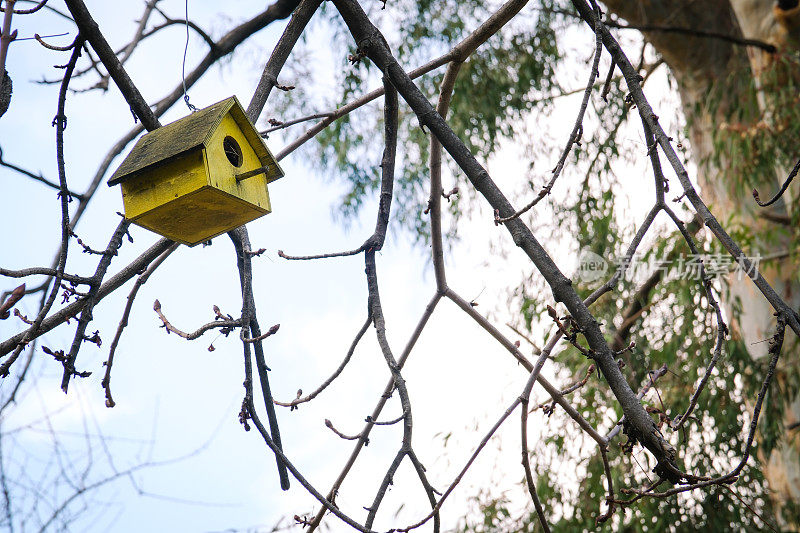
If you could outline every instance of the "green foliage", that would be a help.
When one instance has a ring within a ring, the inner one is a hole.
[[[520,20],[508,25],[471,56],[464,65],[455,88],[448,120],[454,130],[478,156],[488,158],[497,151],[501,139],[521,134],[520,126],[528,112],[534,108],[545,109],[551,100],[541,98],[541,94],[559,90],[554,69],[560,60],[556,34],[559,24],[552,12],[552,1],[548,0],[539,11],[520,15]],[[318,135],[314,160],[329,173],[334,168],[345,188],[339,212],[346,221],[356,215],[367,200],[374,197],[380,182],[378,163],[383,144],[380,105],[374,105],[366,112],[360,110],[339,120]],[[401,63],[411,68],[427,61],[448,50],[482,22],[498,6],[476,1],[450,2],[397,2],[388,4],[384,17],[403,17],[407,19],[390,43]],[[429,193],[427,186],[429,151],[429,133],[423,130],[408,108],[401,105],[400,129],[398,133],[398,158],[393,216],[400,225],[422,242],[428,239],[428,219],[424,215]],[[342,70],[337,85],[343,88],[334,105],[340,106],[379,85],[378,73],[364,59],[351,66],[342,59]],[[418,80],[419,87],[431,101],[435,100],[443,75],[441,70]],[[447,204],[451,214],[457,218],[467,198],[460,195]]]
[[[508,500],[502,496],[498,497],[489,493],[486,493],[474,499],[479,509],[479,514],[477,520],[473,518],[459,526],[456,531],[480,533],[489,533],[499,531],[510,531],[508,527],[515,527],[511,512],[508,506]]]
[[[644,387],[649,381],[648,372],[666,364],[670,371],[656,383],[657,394],[648,396],[647,403],[656,413],[663,412],[671,419],[684,412],[691,396],[711,357],[715,328],[712,313],[699,282],[667,276],[646,299],[648,307],[642,319],[636,321],[630,336],[636,348],[619,356],[629,382]],[[671,438],[678,437],[685,468],[691,472],[726,472],[736,465],[742,454],[755,395],[764,377],[767,360],[754,362],[741,342],[730,341],[691,418],[677,435],[666,427],[661,428]],[[602,528],[617,531],[683,531],[692,528],[714,531],[736,530],[761,531],[765,525],[749,508],[768,514],[773,510],[758,465],[752,459],[735,488],[739,497],[724,489],[692,493],[680,498],[642,499],[622,514],[618,513]],[[561,518],[552,525],[553,531],[580,531],[597,529],[593,521],[604,511],[600,504],[604,499],[605,481],[599,457],[589,457],[577,499],[571,499]],[[620,415],[616,401],[607,393],[607,385],[596,374],[569,400],[596,427],[608,429]],[[636,448],[630,454],[621,448],[624,438],[618,438],[608,451],[615,487],[642,486],[654,478],[645,455]],[[615,330],[621,325],[620,310],[629,303],[644,280],[623,280],[617,292],[594,305],[592,311],[601,323],[607,324],[608,340],[613,346]],[[753,457],[768,453],[784,434],[782,413],[783,405],[777,387],[766,398],[759,428],[761,437],[752,453]],[[582,237],[580,244],[608,257],[626,240],[613,230],[615,224],[603,222],[589,226],[579,219],[575,221]],[[640,265],[652,259],[677,258],[689,254],[689,248],[672,234],[663,231],[663,237],[639,258]],[[547,440],[565,460],[581,462],[587,460],[569,438],[565,439],[561,431],[562,418],[556,416],[551,423],[555,431]],[[589,361],[573,347],[558,354],[558,363],[574,377],[563,382],[578,381]],[[568,483],[549,488],[542,498],[548,509],[562,508]],[[603,206],[602,196],[576,212],[587,218],[596,216],[595,209],[605,212],[613,209],[613,205]],[[583,295],[590,292],[594,286],[579,287]],[[525,301],[525,309],[535,309],[535,303]]]
[[[454,131],[465,141],[472,152],[482,157],[488,157],[497,150],[499,138],[511,138],[521,132],[519,127],[528,113],[536,106],[548,106],[549,101],[542,102],[538,96],[559,90],[555,67],[560,58],[556,35],[556,23],[552,14],[543,11],[537,19],[533,31],[524,31],[494,37],[474,53],[462,68],[454,90],[451,116],[449,122]],[[438,76],[434,80],[434,88],[439,85],[440,80]]]
[[[749,199],[752,189],[756,187],[765,198],[773,194],[784,178],[776,175],[776,171],[785,176],[798,159],[797,147],[800,142],[800,58],[794,53],[783,52],[774,55],[758,79],[762,97],[761,103],[755,96],[757,88],[755,78],[747,72],[733,72],[729,77],[713,85],[707,111],[711,116],[721,117],[719,127],[714,134],[714,154],[710,162],[724,171],[722,177],[739,199],[748,201],[745,205],[755,205]],[[732,99],[730,95],[741,95]]]
[[[563,433],[564,416],[552,415],[548,421],[554,428],[545,440],[565,462],[586,465],[576,497],[566,496],[575,480],[540,479],[540,497],[554,522],[550,524],[553,531],[611,530],[616,531],[763,530],[767,527],[758,515],[772,517],[775,512],[759,465],[785,437],[784,401],[800,390],[800,379],[796,365],[786,364],[764,401],[756,439],[750,460],[732,491],[719,487],[664,499],[644,498],[600,527],[594,521],[604,510],[605,479],[600,458],[580,453],[585,448]],[[653,411],[674,419],[684,411],[711,358],[716,332],[715,316],[699,281],[666,275],[643,300],[644,312],[634,317],[631,333],[618,350],[634,340],[635,348],[620,354],[624,374],[635,388],[647,385],[648,373],[666,363],[669,370],[646,400]],[[691,417],[677,435],[665,425],[661,428],[669,438],[678,440],[684,469],[697,473],[726,473],[738,464],[743,452],[755,399],[762,384],[768,362],[766,358],[754,361],[740,340],[726,342],[722,356]],[[621,257],[632,235],[619,224],[619,184],[612,170],[613,161],[631,156],[618,142],[618,130],[630,111],[614,100],[597,115],[602,126],[573,158],[590,162],[581,187],[561,203],[555,203],[554,230],[575,236],[577,249],[589,250],[605,258]],[[606,383],[596,374],[569,400],[591,424],[607,431],[620,416],[618,404],[608,392]],[[635,446],[632,454],[623,450],[619,436],[609,451],[614,487],[641,487],[653,480],[653,466]],[[616,291],[597,302],[591,311],[606,328],[608,341],[613,345],[616,331],[626,317],[620,316],[648,276],[622,280]],[[778,242],[798,242],[796,223],[756,234],[735,215],[723,222],[743,248],[755,252]],[[534,332],[547,320],[542,282],[532,278],[524,281],[513,296],[522,308],[522,322]],[[675,231],[660,229],[659,238],[641,249],[637,261],[639,265],[667,258],[674,264],[689,257],[690,250]],[[557,355],[564,385],[580,380],[589,362],[577,349],[569,348]],[[538,521],[531,511],[505,531],[528,531]],[[701,252],[713,256],[725,251],[699,234],[696,241]],[[793,524],[796,507],[784,506],[780,511],[783,518]],[[777,151],[787,149],[777,161],[788,161],[789,149],[774,142],[772,157],[778,158]],[[714,282],[717,295],[729,296],[723,276]],[[587,296],[598,285],[578,284],[579,295]],[[774,99],[797,98],[789,89]],[[787,346],[786,353],[796,353],[797,347]],[[737,305],[732,306],[734,320],[737,315]],[[774,159],[769,174],[775,175]],[[751,166],[749,172],[764,172]],[[797,126],[800,120],[790,119]]]
[[[788,365],[766,397],[751,460],[733,489],[715,488],[668,498],[643,498],[599,527],[595,521],[605,509],[605,479],[602,463],[596,453],[587,457],[581,450],[595,449],[593,443],[583,446],[564,431],[565,415],[558,410],[539,421],[552,427],[544,442],[564,464],[578,465],[579,491],[574,479],[549,476],[547,467],[538,469],[537,490],[556,531],[610,530],[631,532],[761,530],[766,526],[757,515],[774,513],[758,462],[769,456],[786,433],[783,424],[784,399],[800,391],[800,371]],[[561,14],[561,1],[543,0],[487,42],[464,64],[454,91],[448,123],[478,157],[489,159],[508,138],[524,145],[525,123],[533,116],[549,114],[564,86],[576,86],[562,74],[575,67],[584,72],[583,62],[567,60],[565,38],[575,20]],[[643,298],[634,316],[622,316],[651,272],[644,277],[623,279],[615,291],[601,298],[591,310],[604,326],[610,345],[616,345],[626,378],[636,388],[649,384],[649,373],[665,364],[669,370],[646,399],[656,421],[659,414],[672,421],[686,411],[692,394],[711,360],[717,325],[700,281],[665,275]],[[800,66],[796,57],[780,54],[759,81],[767,100],[758,104],[755,81],[748,70],[711,85],[709,97],[685,119],[687,129],[699,120],[721,125],[713,134],[714,154],[705,163],[717,168],[735,203],[748,200],[752,187],[758,187],[764,198],[776,191],[776,169],[792,168],[800,143]],[[622,257],[634,231],[624,220],[619,198],[626,196],[613,168],[646,152],[642,144],[620,141],[630,116],[638,123],[638,114],[624,102],[625,86],[617,77],[611,83],[608,103],[593,98],[582,142],[573,149],[557,198],[549,197],[550,219],[538,212],[527,216],[555,235],[570,235],[572,251],[589,250],[606,259]],[[726,342],[723,353],[691,417],[677,434],[663,425],[667,437],[679,443],[684,469],[697,474],[726,473],[740,461],[753,407],[769,361],[754,361],[740,340]],[[341,119],[318,136],[316,160],[327,169],[335,168],[345,189],[340,211],[346,219],[356,215],[379,187],[379,159],[383,144],[380,104]],[[388,37],[402,64],[411,68],[443,53],[479,24],[496,6],[474,1],[388,2],[383,18],[405,17],[402,27]],[[406,107],[401,107],[398,168],[392,217],[422,242],[428,237],[428,219],[423,214],[427,201],[428,136]],[[532,505],[518,514],[507,496],[487,491],[474,498],[475,512],[463,517],[457,532],[526,532],[540,530]],[[572,394],[569,401],[601,432],[610,430],[620,418],[619,406],[602,378],[595,372],[585,385]],[[652,467],[642,450],[624,451],[622,435],[608,449],[614,487],[641,487],[653,480]],[[757,234],[736,215],[723,222],[746,251],[779,243],[800,244],[800,209],[789,224]],[[520,320],[530,331],[548,325],[546,309],[550,293],[538,277],[523,280],[510,299],[520,310]],[[351,65],[343,57],[336,105],[342,105],[381,83],[366,59]],[[668,259],[674,264],[691,253],[676,231],[655,225],[655,237],[641,246],[638,264]],[[581,380],[591,362],[573,347],[559,353],[556,361],[562,385]],[[566,139],[529,147],[532,157],[553,161]],[[441,72],[418,79],[419,88],[433,102],[442,80]],[[449,207],[456,217],[470,200],[470,188],[461,186],[461,197]],[[722,253],[700,232],[696,245],[706,254]],[[797,523],[800,509],[784,505],[782,516]],[[598,285],[576,284],[580,294],[585,297]],[[614,337],[625,321],[631,332],[623,339]],[[718,295],[727,293],[723,278],[713,282]],[[734,320],[741,303],[731,305]],[[633,340],[635,348],[622,351]]]

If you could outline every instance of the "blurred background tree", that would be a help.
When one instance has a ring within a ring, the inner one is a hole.
[[[658,110],[715,213],[750,256],[760,256],[760,270],[793,308],[800,306],[798,186],[790,187],[775,204],[763,209],[753,200],[753,188],[767,198],[778,190],[797,159],[800,142],[800,8],[796,0],[651,0],[647,2],[609,1],[600,4],[608,13],[607,24],[624,43],[651,94],[658,94]],[[571,426],[561,409],[544,402],[532,415],[544,426],[542,443],[531,456],[539,476],[537,488],[554,531],[574,531],[601,527],[625,531],[797,529],[800,525],[800,382],[798,339],[788,332],[776,379],[765,401],[754,459],[736,485],[692,492],[669,498],[643,498],[601,526],[595,524],[604,500],[603,466],[598,454],[584,454],[590,440]],[[521,206],[545,184],[567,138],[549,120],[574,112],[594,49],[594,38],[567,0],[534,0],[465,62],[455,85],[448,124],[481,160],[504,156],[511,148],[527,162],[526,181],[508,184]],[[580,141],[571,152],[562,178],[545,203],[521,216],[567,258],[590,251],[613,265],[632,237],[643,191],[630,186],[629,176],[641,169],[649,148],[638,132],[638,119],[619,71],[611,71],[606,95],[602,75],[598,78]],[[697,280],[677,279],[658,269],[642,278],[624,279],[619,288],[592,307],[631,384],[651,388],[645,400],[653,416],[668,424],[687,410],[689,399],[710,362],[716,333],[712,310]],[[733,332],[691,417],[676,434],[687,470],[702,472],[725,471],[737,462],[742,450],[741,436],[767,366],[767,342],[776,324],[770,306],[749,282],[732,275],[713,279]],[[381,187],[381,173],[375,162],[383,144],[383,112],[378,105],[369,113],[342,117],[320,132],[305,149],[311,162],[344,189],[338,209],[342,223],[352,223]],[[449,50],[498,8],[499,2],[401,0],[366,5],[403,65],[416,66]],[[324,47],[339,51],[334,69],[333,102],[320,97],[312,80],[332,73],[310,72],[303,59],[321,43],[307,36],[295,49],[282,77],[305,81],[277,97],[273,113],[281,119],[317,113],[325,104],[344,105],[380,83],[377,70],[358,50],[334,6],[324,3],[314,22],[331,37]],[[429,244],[428,189],[429,134],[401,101],[397,176],[392,214],[421,248]],[[621,416],[620,407],[583,353],[567,346],[555,359],[559,382],[578,384],[569,400],[594,427],[608,426]],[[509,275],[507,301],[496,303],[495,316],[503,318],[512,309],[514,330],[536,351],[548,340],[550,291],[539,275]],[[534,511],[505,496],[488,489],[475,496],[473,509],[456,527],[463,531],[527,531],[539,528]],[[479,207],[476,193],[454,164],[450,167],[447,236],[451,247],[469,238],[460,224],[471,218],[493,218]],[[620,438],[609,450],[615,487],[646,485],[653,477],[647,454],[624,450]],[[692,253],[665,223],[648,240],[639,262],[683,261]],[[707,255],[723,253],[673,190],[674,203]],[[437,96],[444,74],[436,72],[417,81],[431,101]],[[240,44],[222,40],[211,45],[210,62],[220,59],[220,42],[235,51]],[[575,277],[580,296],[586,297],[597,285]],[[181,97],[178,89],[156,109],[161,113]],[[664,365],[668,371],[653,384],[650,373]],[[600,64],[603,74],[611,65],[606,53]],[[507,254],[509,244],[496,243],[498,253]]]
[[[608,23],[629,46],[641,48],[639,67],[653,94],[663,94],[658,111],[673,115],[673,136],[695,170],[702,193],[751,255],[762,257],[760,269],[794,308],[800,307],[800,215],[796,208],[797,186],[768,208],[757,206],[752,190],[770,196],[779,189],[797,160],[800,143],[800,8],[797,1],[750,0],[656,1],[605,1]],[[551,138],[540,128],[560,100],[575,94],[575,72],[581,72],[590,42],[579,48],[581,24],[569,2],[546,0],[533,2],[465,63],[455,87],[448,122],[476,154],[488,159],[505,143],[525,147],[531,169],[526,190],[537,191],[544,182],[538,167],[552,164],[565,139]],[[789,334],[774,390],[769,393],[760,427],[757,458],[736,487],[674,499],[644,499],[606,527],[628,531],[671,531],[691,527],[712,530],[749,530],[767,527],[758,514],[774,517],[780,528],[800,528],[800,380],[797,338]],[[650,404],[672,420],[685,410],[694,387],[709,363],[715,333],[707,302],[691,284],[656,272],[651,277],[625,282],[621,290],[592,308],[618,351],[634,341],[636,348],[624,356],[631,383],[647,383],[648,372],[665,363],[669,369]],[[550,225],[553,235],[575,235],[572,251],[589,250],[605,258],[621,257],[634,230],[623,219],[621,197],[635,203],[640,192],[624,188],[618,179],[645,151],[629,142],[628,119],[639,120],[625,99],[620,77],[613,77],[608,104],[594,99],[594,121],[571,156],[573,168],[565,171],[574,181],[555,190],[551,212],[527,214],[530,225]],[[767,365],[765,341],[776,324],[767,302],[739,277],[717,279],[733,332],[704,397],[681,435],[695,468],[705,470],[729,464],[741,448],[739,436]],[[454,44],[492,9],[484,2],[419,2],[388,2],[384,20],[406,17],[392,45],[410,65]],[[366,172],[362,155],[376,125],[344,118],[323,133],[317,146],[321,166],[337,164],[350,191],[343,197],[342,212],[347,215],[357,210],[365,193],[379,184],[377,173]],[[577,465],[583,477],[579,490],[556,476],[548,477],[548,461],[540,462],[540,493],[547,508],[560,510],[553,530],[593,529],[603,488],[603,469],[598,455]],[[423,243],[427,234],[427,218],[416,216],[426,205],[427,137],[412,121],[404,122],[400,218]],[[505,498],[486,490],[477,500],[485,518],[477,523],[465,519],[464,531],[526,531],[536,526],[534,511],[518,520]],[[521,311],[516,325],[536,336],[547,323],[542,283],[531,276],[508,297]],[[597,426],[613,402],[594,377],[575,394],[578,407]],[[664,230],[640,261],[675,260],[692,252]],[[614,464],[617,485],[633,479],[647,481],[646,468],[633,457],[617,452]],[[557,358],[564,377],[578,382],[590,364],[576,349],[568,349]],[[465,179],[454,170],[454,178],[463,194],[451,204],[451,237],[469,238],[456,231],[457,218],[474,200]],[[342,103],[360,93],[367,66],[343,75]],[[562,456],[577,458],[581,447],[554,430],[547,442]],[[430,98],[435,97],[443,75],[434,75],[420,83]],[[696,222],[693,228],[708,255],[719,253]],[[581,295],[587,296],[596,285],[584,284]]]

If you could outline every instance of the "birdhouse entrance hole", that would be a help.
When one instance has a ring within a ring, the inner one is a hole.
[[[240,167],[243,162],[243,156],[241,148],[235,139],[230,136],[226,136],[223,141],[223,146],[225,154],[230,163],[235,167]]]
[[[109,185],[121,184],[126,219],[175,241],[193,246],[256,219],[272,211],[267,185],[284,175],[277,161],[266,146],[236,98],[231,97],[142,136],[108,182]],[[253,177],[247,183],[241,180]]]

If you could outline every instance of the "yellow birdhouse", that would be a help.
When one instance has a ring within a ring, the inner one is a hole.
[[[109,187],[121,183],[125,216],[134,223],[176,241],[192,246],[235,228],[271,212],[267,184],[282,177],[284,173],[234,96],[142,136],[108,182]]]

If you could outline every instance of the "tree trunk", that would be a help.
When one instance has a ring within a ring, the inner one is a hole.
[[[762,119],[775,115],[770,107],[773,101],[768,90],[759,91],[762,73],[773,67],[776,56],[754,47],[747,48],[723,40],[662,31],[645,31],[645,39],[655,47],[667,63],[677,83],[689,129],[692,155],[698,169],[697,181],[716,216],[730,225],[742,224],[756,239],[745,253],[767,257],[785,252],[793,245],[790,231],[776,231],[773,220],[785,220],[794,206],[789,199],[791,188],[783,200],[768,208],[759,208],[748,191],[755,186],[764,197],[771,197],[788,174],[788,169],[776,168],[769,176],[748,176],[743,187],[742,178],[714,142],[716,129],[726,128],[744,135],[763,124]],[[671,0],[633,2],[626,0],[609,0],[605,2],[610,12],[634,26],[652,25],[691,29],[761,40],[776,45],[780,51],[797,52],[800,41],[800,8],[795,0]],[[735,335],[742,339],[754,361],[766,355],[767,343],[761,342],[773,333],[775,322],[772,308],[748,280],[737,280],[734,275],[730,280],[730,303],[737,297],[741,303],[741,313],[731,326]],[[788,429],[780,445],[767,457],[760,457],[773,500],[779,512],[787,503],[800,504],[800,441],[799,430]],[[796,309],[800,305],[800,284],[796,282],[797,262],[789,258],[761,262],[759,269],[779,293]],[[797,338],[788,332],[776,385],[784,391],[788,366],[798,364]],[[800,397],[794,392],[786,397],[784,427],[800,422]],[[799,524],[787,524],[777,512],[781,526],[797,529]],[[798,72],[786,72],[779,75],[798,76]],[[778,238],[762,238],[768,232]]]

